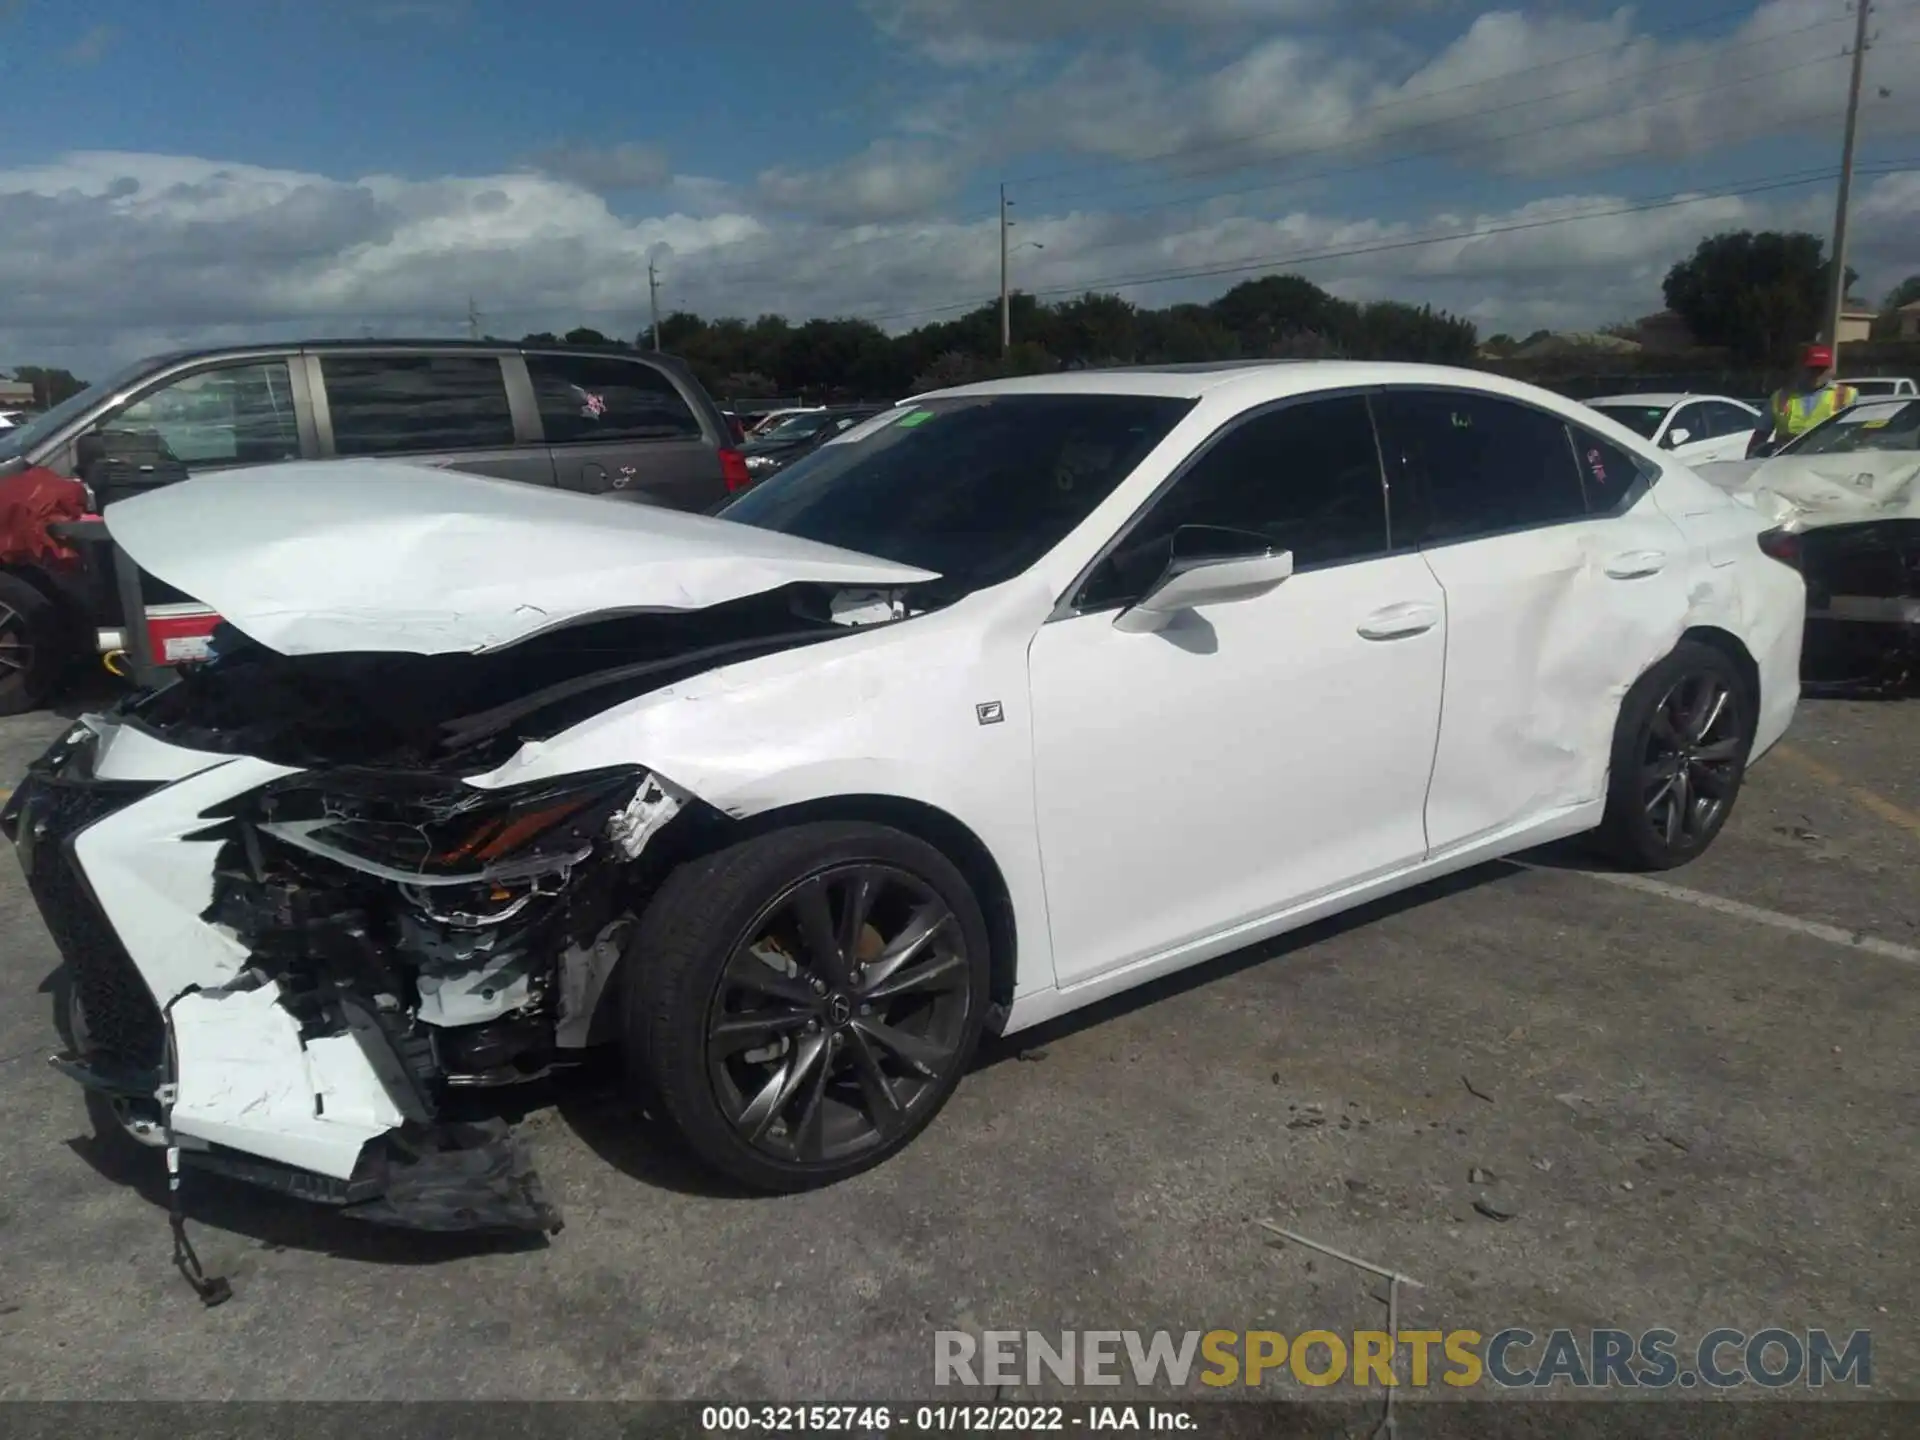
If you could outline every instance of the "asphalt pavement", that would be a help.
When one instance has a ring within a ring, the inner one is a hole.
[[[0,861],[0,1224],[0,1398],[915,1398],[931,1394],[935,1330],[1365,1329],[1384,1325],[1380,1281],[1261,1229],[1262,1218],[1418,1279],[1399,1294],[1401,1329],[1612,1327],[1872,1330],[1875,1391],[1916,1398],[1920,1060],[1920,707],[1809,701],[1786,744],[1754,770],[1728,829],[1703,861],[1650,882],[1589,874],[1573,848],[1482,869],[1216,963],[992,1049],[930,1131],[902,1157],[855,1181],[797,1198],[743,1198],[706,1183],[602,1084],[541,1097],[523,1127],[567,1228],[551,1241],[511,1246],[386,1232],[207,1179],[193,1189],[192,1230],[207,1268],[231,1279],[234,1299],[205,1311],[173,1270],[158,1177],[106,1174],[77,1090],[46,1067],[53,949],[11,861]],[[0,789],[65,722],[43,715],[0,722]]]

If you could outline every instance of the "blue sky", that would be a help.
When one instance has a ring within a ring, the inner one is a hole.
[[[1486,330],[1595,325],[1657,308],[1659,275],[1705,233],[1737,224],[1828,226],[1849,25],[1842,0],[1690,1],[1646,11],[1574,2],[1493,10],[1434,0],[713,0],[702,6],[523,0],[0,0],[0,263],[14,293],[0,311],[0,366],[64,354],[90,365],[166,342],[267,333],[451,332],[464,325],[468,293],[500,332],[580,324],[637,328],[648,258],[661,265],[669,303],[715,313],[863,314],[896,329],[988,298],[998,277],[991,212],[1002,179],[1016,198],[1019,282],[1048,292],[1207,269],[1231,272],[1132,285],[1122,292],[1146,305],[1208,296],[1274,258],[1355,299],[1391,295],[1470,313]],[[1901,83],[1920,49],[1920,0],[1882,0],[1869,71],[1857,264],[1871,293],[1920,268],[1920,89]],[[1772,177],[1806,177],[1782,189],[1621,215],[1633,203]],[[1407,237],[1477,236],[1384,251]]]

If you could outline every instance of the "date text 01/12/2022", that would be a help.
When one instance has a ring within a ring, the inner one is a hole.
[[[819,1433],[870,1434],[897,1430],[908,1434],[1142,1431],[1170,1433],[1191,1432],[1196,1428],[1195,1416],[1181,1408],[1156,1405],[1115,1404],[1057,1405],[941,1404],[912,1406],[872,1405],[817,1405],[707,1406],[701,1411],[701,1429],[709,1435]]]

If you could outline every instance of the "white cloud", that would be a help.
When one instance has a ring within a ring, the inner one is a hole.
[[[1754,139],[1793,134],[1835,134],[1845,88],[1847,16],[1822,0],[1767,0],[1736,28],[1720,37],[1652,36],[1626,8],[1600,19],[1510,10],[1481,13],[1451,42],[1422,60],[1409,60],[1403,46],[1305,33],[1273,34],[1242,47],[1226,62],[1200,70],[1136,48],[1082,52],[1008,106],[996,98],[983,103],[980,123],[996,126],[999,146],[1012,151],[1061,138],[1085,155],[1160,162],[1155,172],[1105,176],[1103,184],[1138,184],[1153,174],[1213,177],[1262,166],[1270,183],[1275,162],[1302,161],[1312,175],[1411,152],[1482,170],[1515,175],[1575,174],[1601,166],[1699,155]],[[1870,84],[1864,118],[1867,134],[1881,138],[1920,132],[1920,89],[1895,83],[1886,97]],[[1920,9],[1884,11],[1868,78],[1902,74],[1920,37]]]
[[[665,150],[657,146],[635,142],[625,142],[606,147],[572,143],[551,146],[530,156],[531,165],[547,174],[575,182],[588,189],[603,193],[653,188],[670,179],[672,172]]]
[[[864,151],[834,165],[815,170],[768,169],[758,177],[759,194],[773,208],[830,223],[850,225],[907,219],[923,215],[947,198],[960,178],[962,166],[958,154],[926,145],[878,140]]]
[[[9,275],[9,302],[0,318],[0,365],[49,362],[96,375],[105,364],[178,344],[330,334],[463,334],[470,295],[497,334],[588,324],[612,334],[634,334],[645,321],[647,259],[658,258],[668,306],[709,314],[866,315],[899,330],[924,322],[931,307],[985,303],[996,292],[998,253],[993,221],[916,220],[838,229],[808,221],[768,221],[715,182],[687,180],[684,189],[712,203],[643,217],[622,217],[580,184],[526,172],[411,181],[383,175],[348,179],[175,156],[92,151],[0,174],[0,270]],[[1619,197],[1569,193],[1498,211],[1429,214],[1401,222],[1318,209],[1268,219],[1245,213],[1028,213],[1019,234],[1046,247],[1014,255],[1014,283],[1027,291],[1075,290],[1091,280],[1232,267],[1232,272],[1124,290],[1131,300],[1155,306],[1213,295],[1261,270],[1239,266],[1335,251],[1371,251],[1272,267],[1297,270],[1343,296],[1431,302],[1475,317],[1487,330],[1594,325],[1658,308],[1660,276],[1714,229],[1784,224],[1822,230],[1829,202],[1824,186],[1804,190],[1618,215]],[[1915,268],[1911,237],[1920,231],[1920,170],[1861,181],[1852,258],[1875,295]],[[1408,239],[1467,230],[1476,237],[1388,250]],[[1506,229],[1574,215],[1577,223]]]
[[[984,66],[1020,59],[1035,45],[1071,38],[1101,42],[1149,27],[1175,27],[1187,33],[1292,25],[1339,16],[1350,21],[1384,14],[1439,8],[1446,0],[1368,0],[1368,4],[1337,0],[862,0],[864,10],[885,33],[943,65]]]

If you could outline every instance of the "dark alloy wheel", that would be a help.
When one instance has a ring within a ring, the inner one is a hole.
[[[724,1114],[744,1142],[775,1158],[806,1163],[843,1162],[882,1147],[940,1090],[959,1062],[968,1033],[971,965],[953,912],[925,881],[897,866],[867,863],[842,866],[808,877],[769,904],[727,962],[709,1012],[706,1049],[711,1082]]]
[[[863,1171],[906,1144],[948,1099],[970,1060],[985,1018],[988,940],[978,904],[964,879],[940,852],[916,838],[883,826],[834,822],[777,831],[691,862],[669,877],[649,907],[628,962],[628,1056],[689,1146],[715,1167],[757,1188],[793,1191]]]
[[[1636,869],[1665,869],[1684,863],[1705,851],[1726,821],[1742,783],[1754,733],[1754,700],[1738,670],[1720,650],[1686,641],[1636,683],[1623,706],[1613,751],[1607,811],[1599,836],[1614,858]]]
[[[51,602],[32,585],[14,575],[0,574],[0,716],[18,714],[36,708],[50,689],[56,662],[53,643],[54,611]]]

